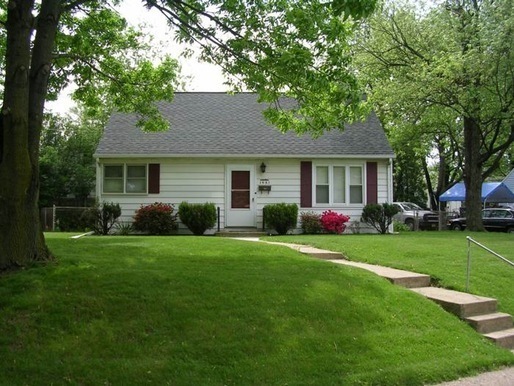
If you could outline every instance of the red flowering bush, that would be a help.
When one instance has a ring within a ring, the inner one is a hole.
[[[174,209],[174,205],[156,202],[157,203],[146,205],[142,205],[136,212],[133,225],[134,229],[143,232],[153,235],[164,235],[169,234],[178,229],[178,225],[176,220],[177,216],[173,215]]]
[[[350,220],[350,217],[329,210],[323,212],[320,219],[321,224],[323,228],[327,233],[340,234],[346,229],[346,225],[344,224]]]

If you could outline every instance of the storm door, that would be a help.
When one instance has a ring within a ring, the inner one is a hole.
[[[226,226],[231,227],[255,227],[255,205],[254,200],[253,165],[229,165],[227,168],[227,201]]]

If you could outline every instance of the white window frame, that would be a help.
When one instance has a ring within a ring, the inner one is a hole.
[[[117,195],[121,194],[126,195],[148,195],[148,187],[149,169],[147,163],[108,163],[102,165],[102,194],[107,195]],[[123,191],[117,192],[105,192],[105,167],[112,167],[115,166],[122,166]],[[128,168],[133,167],[140,167],[145,166],[145,191],[137,192],[127,192]]]
[[[328,207],[351,206],[360,206],[364,205],[366,191],[365,193],[366,170],[364,163],[332,163],[328,162],[324,163],[319,163],[313,163],[312,194],[314,207]],[[328,167],[328,175],[329,197],[328,203],[317,203],[317,167]],[[361,202],[357,203],[350,203],[350,185],[351,181],[350,176],[350,169],[355,167],[360,168],[361,170],[361,188],[362,186]],[[334,168],[344,168],[345,172],[344,202],[335,202],[334,186]]]

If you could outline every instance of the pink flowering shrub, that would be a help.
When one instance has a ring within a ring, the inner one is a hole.
[[[133,225],[134,229],[154,235],[161,235],[170,234],[179,227],[176,220],[177,216],[173,215],[174,209],[173,205],[157,202],[156,203],[147,205],[142,205],[136,212]]]
[[[345,223],[349,221],[350,217],[345,215],[334,212],[330,210],[327,210],[322,213],[320,220],[322,226],[325,232],[329,233],[338,234],[343,233],[346,228]]]

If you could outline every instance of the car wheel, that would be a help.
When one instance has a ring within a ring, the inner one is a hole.
[[[507,233],[514,234],[514,227],[509,228],[507,229]]]
[[[411,231],[415,230],[414,229],[414,221],[411,219],[407,219],[406,221],[405,219],[405,224],[409,229]]]
[[[453,223],[452,225],[451,223],[450,229],[453,230],[457,231],[461,231],[463,230],[463,226],[459,223]]]

